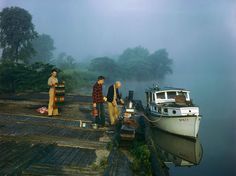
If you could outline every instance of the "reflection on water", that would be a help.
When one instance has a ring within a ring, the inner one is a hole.
[[[169,168],[168,172],[173,176],[212,176],[210,175],[219,176],[225,175],[227,176],[236,175],[236,169],[235,165],[236,161],[236,127],[235,129],[236,120],[235,116],[236,112],[235,104],[236,96],[235,72],[231,76],[221,72],[216,74],[207,72],[207,73],[202,70],[200,72],[182,73],[176,73],[167,78],[162,86],[166,86],[181,87],[189,89],[194,102],[196,104],[200,107],[200,112],[203,117],[201,120],[199,134],[204,150],[204,155],[199,166],[190,168],[186,167],[176,167],[173,163]],[[134,90],[134,95],[135,99],[141,99],[145,108],[146,101],[144,92],[146,88],[151,86],[159,81],[155,81],[151,82],[142,82],[127,84],[131,82],[128,82],[123,86],[124,94],[130,90]]]
[[[167,167],[171,165],[174,165],[180,167],[189,166],[187,167],[194,166],[200,164],[201,160],[203,156],[203,149],[199,139],[198,137],[196,140],[190,139],[175,135],[153,128],[152,130],[152,134],[155,147],[158,153],[159,158],[161,161]]]

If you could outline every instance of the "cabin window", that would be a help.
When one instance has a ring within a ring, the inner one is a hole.
[[[153,92],[152,97],[153,95],[153,101],[155,101],[155,94]]]
[[[157,93],[156,96],[157,94],[157,99],[165,99],[165,93],[163,91],[162,93]]]
[[[167,95],[168,99],[174,99],[176,96],[176,92],[167,92]]]
[[[182,92],[178,92],[178,95],[182,95],[186,97],[184,98],[187,98],[187,92],[180,91]]]
[[[166,112],[168,112],[168,109],[166,108],[164,108],[164,112],[168,113]]]
[[[150,102],[149,96],[147,91],[146,93],[146,101],[149,102]]]

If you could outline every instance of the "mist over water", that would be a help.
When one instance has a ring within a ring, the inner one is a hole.
[[[235,88],[231,84],[231,79],[225,79],[225,76],[219,77],[212,77],[212,75],[191,76],[191,78],[195,80],[194,82],[186,82],[190,76],[186,75],[187,76],[182,75],[182,79],[176,79],[177,82],[187,86],[192,92],[192,96],[194,101],[200,108],[200,112],[202,116],[199,135],[204,151],[203,159],[199,167],[194,168],[193,171],[189,170],[173,169],[174,175],[179,172],[179,175],[187,175],[187,173],[194,175],[199,175],[196,173],[201,173],[204,175],[234,175],[235,171],[234,166],[236,153],[235,148],[235,105],[234,106],[235,98]],[[195,174],[191,173],[194,171]]]
[[[232,76],[228,77],[226,75],[214,76],[202,73],[201,74],[191,73],[185,74],[175,74],[167,78],[166,81],[159,85],[170,86],[181,88],[185,88],[191,91],[190,95],[192,98],[194,103],[198,105],[200,109],[200,113],[202,116],[199,133],[200,142],[203,147],[203,157],[199,166],[194,166],[189,168],[183,167],[171,167],[169,171],[171,175],[177,175],[181,176],[186,175],[225,175],[234,175],[235,173],[234,163],[236,162],[236,145],[235,141],[236,137],[235,123],[236,125],[235,114],[235,94],[236,88],[232,81],[233,77]],[[134,97],[142,100],[144,105],[146,104],[144,92],[146,88],[150,87],[157,82],[153,81],[148,82],[138,82],[126,83],[122,91],[128,92],[128,89],[134,90]]]
[[[65,52],[80,60],[102,56],[114,56],[119,55],[125,48],[141,45],[148,48],[152,52],[158,49],[165,48],[171,55],[171,57],[177,61],[185,60],[187,64],[196,63],[200,60],[208,62],[219,60],[212,57],[198,57],[203,53],[219,51],[223,54],[226,47],[230,50],[235,47],[236,34],[235,15],[236,2],[232,0],[225,1],[215,0],[186,1],[182,0],[134,0],[118,1],[102,0],[98,1],[94,0],[82,1],[73,0],[67,1],[59,0],[41,1],[19,0],[1,0],[0,9],[7,6],[19,6],[29,11],[32,15],[36,30],[40,33],[45,33],[51,35],[55,42],[56,53]],[[216,51],[214,46],[222,49]]]
[[[170,86],[180,88],[185,88],[191,91],[190,95],[194,103],[199,106],[202,117],[199,133],[200,142],[203,147],[203,157],[199,166],[194,166],[189,168],[183,167],[171,167],[169,171],[171,175],[177,175],[181,176],[186,175],[227,175],[235,175],[236,171],[234,164],[236,161],[236,131],[235,127],[236,121],[235,116],[236,112],[235,105],[236,93],[235,78],[232,70],[228,70],[224,72],[210,72],[207,70],[200,69],[197,72],[193,71],[184,72],[183,70],[178,70],[172,75],[170,75],[162,82],[158,84],[162,86]],[[145,96],[144,92],[146,88],[151,87],[159,81],[151,81],[147,82],[134,82],[124,83],[125,85],[122,91],[128,92],[128,89],[134,90],[134,97],[138,99],[142,99],[144,106],[145,104]]]
[[[102,0],[83,0],[79,1],[75,0],[66,1],[62,0],[39,1],[21,0],[4,0],[0,2],[0,10],[5,7],[12,6],[17,6],[27,9],[32,15],[36,30],[40,33],[45,33],[50,35],[54,40],[56,49],[55,55],[61,52],[65,52],[74,57],[80,62],[85,62],[89,59],[102,56],[109,56],[116,59],[123,50],[129,47],[142,46],[148,48],[151,52],[165,47],[173,63],[173,74],[168,76],[162,81],[156,80],[145,82],[129,81],[131,80],[122,81],[122,86],[121,91],[124,97],[127,95],[129,90],[134,90],[134,95],[135,99],[141,99],[145,106],[145,89],[156,84],[163,86],[170,86],[180,88],[185,88],[191,91],[193,102],[199,106],[202,117],[199,133],[199,137],[204,151],[203,158],[199,166],[195,166],[190,168],[174,167],[170,169],[170,175],[177,176],[199,175],[203,176],[218,175],[225,175],[230,176],[236,174],[235,164],[236,162],[236,110],[235,106],[236,94],[236,71],[235,67],[236,63],[236,1],[232,0],[223,1],[217,0],[200,0],[196,1],[192,0],[187,1],[181,0],[123,0],[118,1]],[[107,84],[104,89],[107,90],[108,86]]]

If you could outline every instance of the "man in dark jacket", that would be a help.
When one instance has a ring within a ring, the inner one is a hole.
[[[119,111],[117,105],[117,100],[121,100],[119,101],[123,104],[124,103],[120,96],[118,88],[119,89],[121,87],[121,83],[118,81],[117,80],[115,84],[110,86],[108,90],[107,96],[108,108],[108,109],[110,120],[111,125],[114,125],[115,124],[117,120],[119,115]]]
[[[103,96],[102,86],[104,83],[105,78],[103,76],[99,76],[97,82],[94,84],[93,89],[92,95],[93,101],[93,107],[97,109],[98,110],[98,114],[95,118],[95,123],[103,126],[105,125],[105,117],[104,110],[104,106],[103,104],[105,100],[106,102],[106,97]]]

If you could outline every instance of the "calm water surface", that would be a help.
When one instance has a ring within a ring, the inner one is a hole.
[[[163,84],[168,86],[188,88],[191,92],[191,97],[193,98],[193,102],[199,106],[202,117],[200,128],[198,141],[202,146],[203,154],[199,164],[189,167],[176,166],[173,164],[168,164],[169,170],[169,174],[172,176],[218,176],[232,176],[236,175],[236,114],[235,104],[236,102],[236,82],[233,76],[224,75],[219,73],[219,75],[203,74],[191,75],[177,74],[173,75]],[[128,91],[128,88],[135,90],[135,97],[144,99],[144,95],[142,93],[147,85],[152,85],[152,83],[129,83],[129,85],[124,83],[123,91]],[[188,145],[193,145],[180,140],[171,138],[171,140]],[[162,135],[162,143],[165,138],[169,138]],[[178,147],[174,148],[179,151]]]

